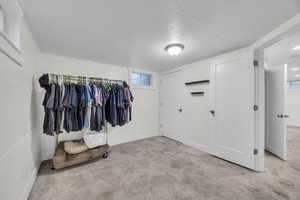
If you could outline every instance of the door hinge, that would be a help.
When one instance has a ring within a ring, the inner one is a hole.
[[[260,66],[259,65],[259,61],[255,60],[253,62],[254,67]]]
[[[256,155],[258,154],[258,149],[255,148],[253,151],[253,154]]]
[[[257,111],[258,109],[258,105],[254,105],[253,108],[254,111]]]

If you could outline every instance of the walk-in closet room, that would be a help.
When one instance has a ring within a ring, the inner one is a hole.
[[[0,0],[0,123],[1,127],[0,154],[0,200],[267,200],[300,200],[300,104],[298,96],[300,85],[300,0],[150,0],[88,0],[84,1],[64,0]]]

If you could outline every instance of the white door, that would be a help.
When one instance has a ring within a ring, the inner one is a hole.
[[[237,55],[224,57],[215,61],[212,63],[211,82],[211,110],[212,120],[210,129],[212,134],[211,143],[211,148],[210,153],[221,158],[251,169],[255,168],[254,150],[255,134],[255,113],[254,109],[255,99],[255,78],[253,62],[253,52],[244,52]]]
[[[182,141],[183,135],[181,134],[186,134],[182,132],[183,128],[183,120],[182,113],[184,112],[182,106],[182,99],[183,95],[182,94],[183,88],[182,75],[182,71],[176,71],[166,75],[162,75],[160,86],[161,87],[160,94],[160,130],[163,135],[170,138],[180,141]]]
[[[287,71],[287,66],[281,66],[276,68],[266,71],[266,121],[267,125],[266,138],[266,142],[265,146],[266,150],[272,153],[282,159],[286,161],[287,153],[287,133],[286,118],[288,117],[286,114],[286,107],[287,85],[287,81],[286,77]]]

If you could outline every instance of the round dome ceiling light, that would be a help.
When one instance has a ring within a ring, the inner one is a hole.
[[[168,55],[174,56],[178,56],[182,54],[184,47],[184,45],[180,44],[171,44],[165,47],[165,51],[166,51],[170,54]]]

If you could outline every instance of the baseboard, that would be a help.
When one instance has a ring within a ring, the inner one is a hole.
[[[158,134],[156,135],[146,135],[148,136],[141,135],[137,135],[126,138],[121,139],[123,140],[115,141],[109,141],[109,145],[113,146],[115,145],[127,143],[136,141],[141,140],[152,137],[159,136]]]
[[[179,138],[174,136],[170,136],[168,135],[162,134],[162,136],[170,139],[183,144],[183,141]]]
[[[192,147],[206,153],[210,153],[208,151],[208,148],[206,146],[192,142],[193,141],[183,141],[183,145],[184,144],[188,146]]]
[[[178,139],[177,137],[171,137],[163,134],[163,136],[176,141],[181,143],[185,145],[196,149],[206,153],[209,153],[208,148],[206,146],[198,144],[194,142],[187,140]]]
[[[162,132],[159,132],[158,136],[164,136]]]
[[[21,200],[27,200],[29,196],[33,186],[37,177],[39,167],[37,168],[35,168],[32,173],[32,174],[27,182],[27,184],[26,184],[23,192],[20,198],[18,199]]]

